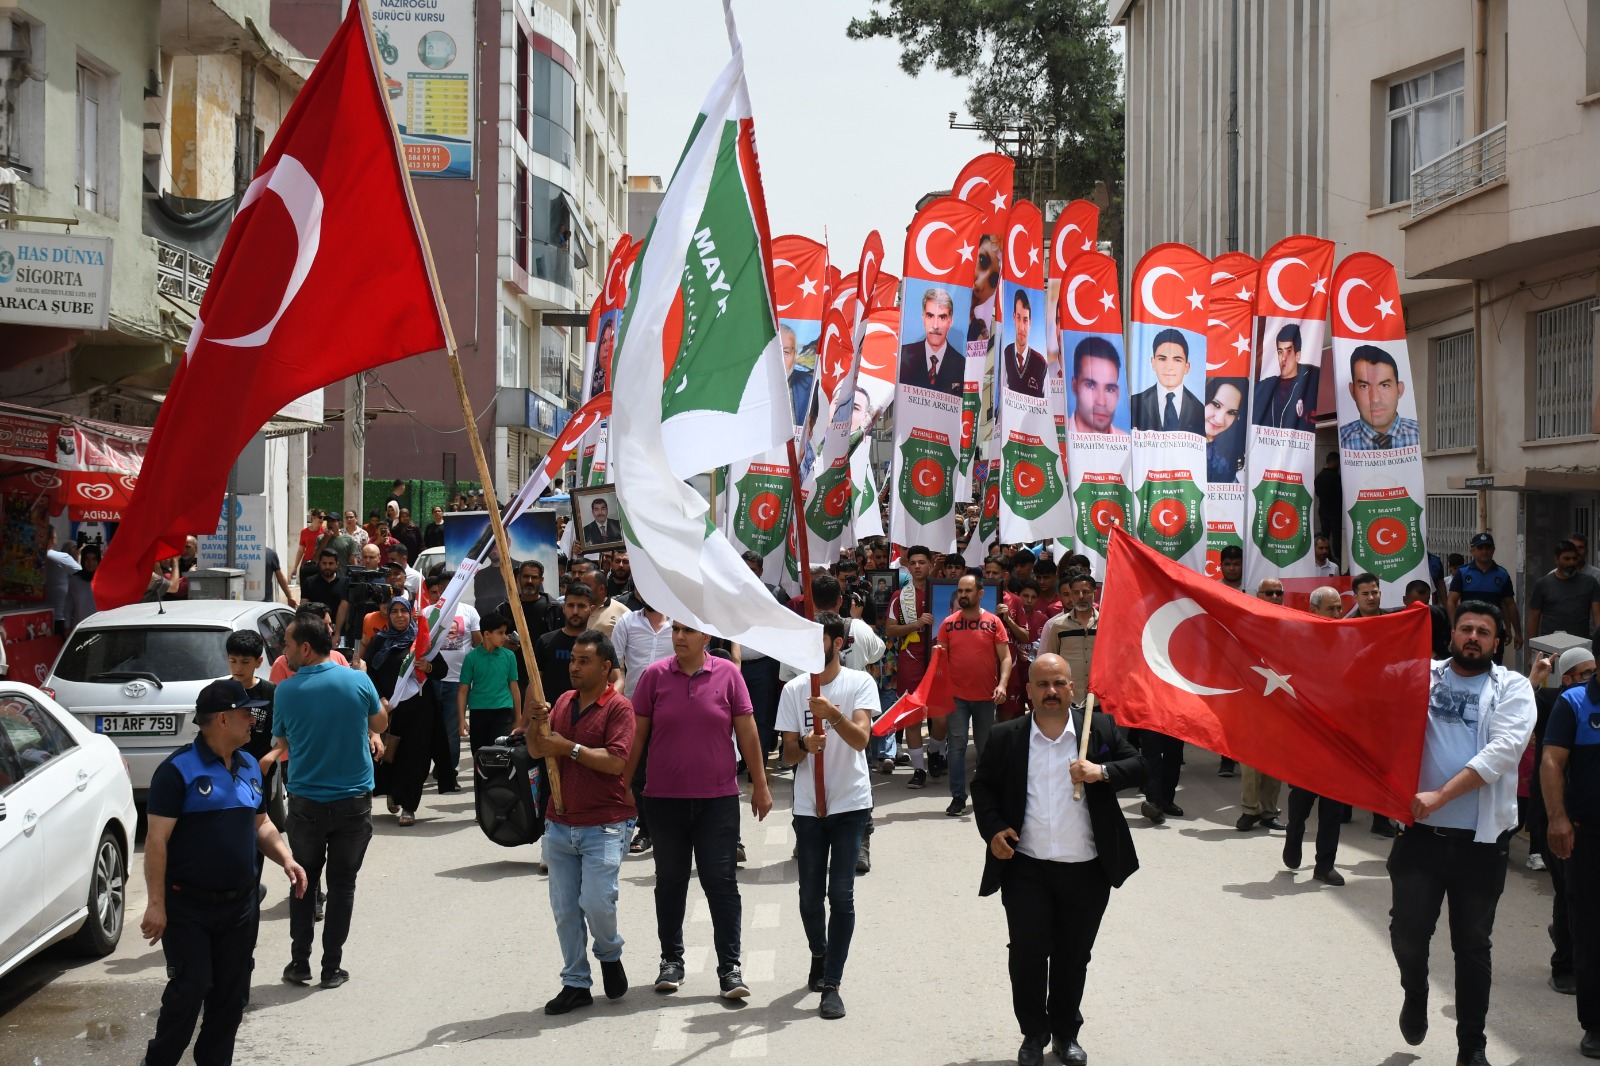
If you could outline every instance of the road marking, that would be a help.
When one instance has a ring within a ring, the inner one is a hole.
[[[684,956],[685,960],[685,975],[696,975],[705,972],[711,949],[703,945],[686,948]]]
[[[687,1046],[688,1028],[693,1016],[693,1008],[685,1007],[673,1007],[659,1011],[657,1029],[653,1044],[653,1050],[660,1051],[685,1050]]]
[[[747,981],[770,982],[775,980],[775,950],[764,949],[745,952],[743,960],[743,974]]]
[[[744,1025],[739,1027],[730,1049],[730,1059],[763,1058],[768,1054],[767,1043],[767,1035],[764,1027],[760,1025]]]
[[[779,927],[780,921],[780,904],[774,903],[761,903],[751,907],[752,914],[751,927],[755,929],[774,929]]]
[[[779,846],[788,842],[790,834],[790,827],[781,825],[772,825],[767,828],[765,841],[766,847]]]
[[[784,880],[783,868],[784,863],[780,861],[769,863],[759,868],[758,881],[762,883],[777,883]]]
[[[695,901],[691,909],[690,922],[710,922],[711,918],[707,901],[703,899],[700,899]]]

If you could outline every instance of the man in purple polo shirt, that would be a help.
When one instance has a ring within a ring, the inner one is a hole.
[[[658,992],[675,992],[684,980],[683,924],[692,857],[711,914],[721,996],[738,1000],[750,995],[740,968],[741,907],[735,859],[740,817],[736,764],[740,755],[753,770],[751,809],[759,821],[772,809],[750,697],[737,665],[707,654],[708,635],[674,622],[672,636],[675,655],[644,668],[634,692],[635,740],[621,780],[631,780],[641,752],[647,749],[644,800],[653,842],[656,874],[655,903],[662,962],[655,987]]]

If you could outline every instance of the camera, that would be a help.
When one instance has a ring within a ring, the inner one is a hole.
[[[346,599],[349,605],[346,627],[347,634],[353,634],[352,642],[360,637],[362,624],[366,614],[383,606],[393,597],[393,590],[388,584],[385,570],[351,566],[346,570],[347,590]]]

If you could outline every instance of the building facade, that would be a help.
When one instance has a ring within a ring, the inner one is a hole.
[[[467,26],[473,40],[452,42],[457,53],[470,47],[474,57],[465,91],[471,94],[470,168],[432,177],[413,167],[413,182],[497,493],[505,499],[547,452],[578,396],[586,314],[603,280],[606,260],[626,221],[626,99],[622,69],[614,48],[618,3],[608,0],[434,0],[428,11]],[[443,352],[384,366],[366,376],[363,474],[368,477],[478,481],[460,407]],[[342,0],[272,0],[272,25],[309,55],[321,54],[344,12]],[[346,474],[344,433],[318,434],[310,466],[316,475]],[[368,0],[376,27],[405,16],[417,5]],[[413,92],[396,81],[390,93]]]
[[[0,241],[22,237],[42,245],[85,240],[103,247],[107,266],[103,322],[78,322],[68,314],[42,320],[15,306],[0,306],[0,400],[144,430],[152,426],[188,337],[238,199],[310,68],[305,58],[268,26],[268,0],[16,0],[0,12],[0,81],[6,97],[0,112]],[[287,411],[265,429],[265,447],[251,450],[246,482],[265,486],[266,537],[285,544],[303,516],[307,429],[321,420],[320,402]]]
[[[1363,249],[1389,258],[1399,272],[1424,445],[1430,550],[1463,553],[1471,533],[1485,529],[1496,535],[1499,560],[1524,583],[1550,570],[1555,543],[1571,532],[1600,535],[1600,185],[1600,2],[1515,5],[1506,0],[1425,0],[1399,5],[1373,0],[1125,0],[1113,17],[1127,32],[1127,253],[1129,266],[1153,244],[1181,240],[1214,257],[1232,246],[1258,256],[1284,235],[1306,231],[1335,240],[1340,255]],[[1336,445],[1330,427],[1319,432],[1319,455]]]

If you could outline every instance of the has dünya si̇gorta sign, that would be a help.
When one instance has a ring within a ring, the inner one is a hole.
[[[112,255],[112,239],[0,230],[0,322],[63,328],[105,330],[108,325]]]

